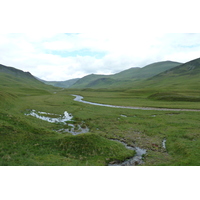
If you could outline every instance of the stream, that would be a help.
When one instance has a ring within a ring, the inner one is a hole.
[[[147,107],[140,107],[124,106],[119,106],[111,105],[96,103],[86,101],[82,100],[83,98],[82,96],[78,95],[71,95],[75,97],[74,101],[80,102],[83,103],[92,105],[101,106],[115,108],[121,108],[130,109],[145,110],[151,110],[166,111],[193,111],[200,112],[200,110],[194,109],[177,109],[167,108],[163,108]]]
[[[52,123],[63,123],[64,125],[68,125],[68,128],[63,128],[58,130],[54,130],[60,133],[65,133],[67,132],[73,134],[71,135],[76,135],[85,133],[89,132],[89,128],[86,125],[85,126],[83,121],[82,124],[75,125],[67,122],[73,121],[73,116],[66,111],[65,111],[63,115],[61,115],[50,113],[43,112],[34,110],[30,110],[29,113],[25,113],[26,116],[32,116],[45,121]],[[113,140],[111,141],[116,141],[124,145],[127,149],[134,150],[136,153],[137,154],[133,157],[121,163],[117,162],[112,162],[107,166],[133,166],[138,165],[143,163],[142,157],[146,152],[146,150],[142,149],[138,148],[140,147],[134,147],[136,148],[127,145],[127,144],[118,140]],[[125,117],[127,116],[122,116]]]
[[[134,166],[139,165],[143,163],[143,155],[147,154],[146,153],[146,150],[138,147],[133,147],[129,146],[125,143],[119,140],[113,140],[111,141],[116,141],[124,145],[127,149],[134,150],[136,153],[137,154],[133,157],[121,163],[116,162],[112,163],[112,162],[108,165],[110,166]],[[78,95],[71,95],[75,97],[74,101],[76,101],[92,105],[98,106],[102,106],[116,108],[121,108],[138,109],[142,109],[139,107],[130,107],[118,106],[103,104],[90,102],[82,100],[83,98],[82,96]],[[152,108],[142,108],[145,110],[149,110]],[[126,117],[128,116],[122,115],[120,116],[122,117]]]
[[[26,116],[32,116],[45,121],[52,123],[62,123],[64,125],[68,125],[68,128],[64,128],[57,130],[55,130],[56,132],[63,133],[67,132],[73,134],[71,135],[76,135],[89,132],[89,128],[82,122],[82,124],[75,125],[68,122],[74,121],[72,120],[73,116],[66,111],[65,111],[63,115],[53,114],[54,113],[49,113],[33,110],[32,110],[28,112],[30,113],[25,113]]]
[[[73,116],[66,111],[65,111],[63,115],[56,115],[56,117],[55,118],[55,114],[32,110],[27,114],[24,115],[30,116],[29,115],[51,123],[62,123],[66,125],[67,124],[71,128],[64,128],[57,131],[58,132],[62,133],[67,132],[73,134],[71,135],[76,135],[85,133],[89,132],[89,128],[88,127],[82,128],[81,125],[78,125],[77,128],[72,124],[67,123],[67,122],[72,121]],[[143,162],[143,155],[147,154],[146,153],[146,150],[138,147],[133,147],[129,146],[125,143],[119,140],[115,140],[111,139],[112,141],[116,141],[122,144],[128,149],[132,150],[136,152],[135,156],[124,161],[120,163],[121,162],[114,162],[116,161],[111,162],[108,166],[132,166],[141,165]],[[137,109],[150,110],[154,108],[148,108],[132,107],[116,106],[89,102],[87,101],[82,101],[83,97],[78,95],[71,95],[75,97],[74,101],[76,101],[80,102],[97,106],[103,106],[117,108],[122,108]],[[165,141],[163,141],[163,148],[165,145]],[[120,116],[124,117],[128,116],[122,115]]]
[[[32,116],[51,123],[58,123],[56,122],[63,123],[64,125],[68,124],[67,125],[72,128],[64,128],[57,131],[58,132],[62,133],[67,132],[73,134],[71,135],[76,135],[85,133],[89,132],[89,128],[86,126],[82,129],[82,124],[75,127],[75,125],[67,123],[68,122],[72,121],[73,116],[66,111],[65,111],[63,115],[58,115],[54,114],[32,110],[27,114],[24,114],[28,116],[30,115]],[[122,163],[114,161],[107,165],[110,166],[132,166],[141,165],[143,162],[143,155],[145,155],[147,151],[147,150],[139,148],[140,147],[133,147],[129,146],[125,143],[119,140],[115,140],[111,139],[109,140],[116,141],[122,144],[128,149],[132,150],[136,152],[135,156],[124,161]],[[119,106],[103,104],[90,102],[82,100],[83,98],[82,96],[78,95],[71,95],[75,97],[74,101],[75,101],[92,105],[98,106],[102,106],[116,108],[136,109],[145,110],[151,110],[172,111],[200,111],[200,110],[182,109],[175,109],[144,107],[135,107]],[[165,137],[162,142],[162,146],[165,150],[166,148],[166,140]],[[126,117],[128,116],[122,115],[120,116],[122,117]]]
[[[129,159],[124,161],[121,163],[114,163],[116,162],[112,163],[112,162],[107,166],[132,166],[141,165],[143,162],[143,155],[147,154],[146,153],[146,150],[144,149],[142,149],[138,147],[133,147],[129,146],[125,143],[121,141],[117,140],[113,140],[111,141],[116,141],[124,145],[127,149],[134,150],[136,153],[137,154],[133,157]]]

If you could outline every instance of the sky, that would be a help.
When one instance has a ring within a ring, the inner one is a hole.
[[[50,81],[62,81],[82,77],[89,74],[111,74],[119,72],[132,67],[143,67],[154,62],[156,62],[168,60],[180,62],[186,62],[200,57],[200,33],[141,33],[125,32],[123,33],[6,33],[0,34],[0,63],[7,66],[11,66],[24,71],[28,71],[39,78]]]
[[[87,0],[83,1],[79,0],[68,1],[60,0],[54,0],[50,1],[40,0],[29,1],[21,0],[16,1],[12,0],[8,0],[1,3],[0,22],[1,26],[0,39],[0,64],[11,66],[24,71],[28,71],[39,78],[50,81],[63,81],[75,78],[80,78],[89,74],[114,74],[132,67],[141,67],[156,62],[168,60],[180,62],[186,62],[200,57],[200,50],[199,15],[199,2],[196,0],[185,1],[175,0],[162,1],[158,0],[123,0],[115,1],[107,0],[95,1]]]

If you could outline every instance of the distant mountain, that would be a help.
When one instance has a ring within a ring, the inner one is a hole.
[[[195,90],[199,91],[200,89],[200,58],[193,60],[180,65],[176,67],[170,69],[146,80],[141,83],[134,86],[136,88],[152,88],[156,89],[157,88],[165,90],[187,90],[187,89],[191,90]]]
[[[138,74],[134,74],[134,78],[149,78],[154,76],[167,70],[172,69],[175,67],[180,66],[182,63],[170,61],[164,61],[162,62],[157,62],[146,66],[142,68],[141,69],[139,73]]]
[[[71,88],[85,88],[89,86],[87,85],[91,85],[91,82],[95,81],[101,78],[105,78],[107,76],[105,75],[101,75],[91,74],[86,76],[85,76],[77,81],[77,82],[70,87]]]
[[[64,88],[68,88],[74,84],[79,80],[79,78],[67,80],[65,81],[47,81],[37,78],[39,80],[48,85],[52,85],[52,86]]]
[[[109,88],[123,87],[127,87],[131,85],[133,81],[149,78],[154,76],[160,73],[175,67],[181,65],[181,63],[169,61],[162,61],[164,62],[159,62],[148,65],[142,68],[131,68],[118,73],[113,75],[96,75],[94,74],[88,75],[80,79],[70,87],[73,88],[80,88],[78,89],[85,88],[106,88],[111,87]]]
[[[112,76],[113,78],[118,79],[142,79],[151,77],[162,72],[180,65],[181,63],[169,61],[164,61],[162,62],[158,62],[151,64],[148,65],[142,68],[131,68],[127,70],[125,70]]]
[[[196,59],[195,59],[191,61],[190,61],[178,66],[168,70],[164,72],[157,75],[157,77],[161,77],[165,76],[169,77],[169,76],[173,77],[182,76],[188,76],[186,75],[193,76],[199,74],[200,74],[200,58]]]
[[[128,69],[120,72],[113,75],[110,75],[111,78],[116,79],[122,80],[126,79],[130,79],[134,78],[135,74],[137,77],[137,74],[139,74],[141,70],[142,69],[138,67],[135,67]]]

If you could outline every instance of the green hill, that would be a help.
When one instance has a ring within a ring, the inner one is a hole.
[[[101,75],[92,74],[88,75],[78,80],[75,84],[70,87],[71,88],[87,88],[90,83],[96,80],[101,78],[105,78],[107,76],[105,75]]]
[[[64,88],[68,88],[74,84],[79,80],[79,78],[67,80],[65,81],[47,81],[36,78],[39,80],[48,85],[52,85],[52,86]]]
[[[163,76],[170,77],[174,77],[187,76],[191,76],[191,77],[195,75],[200,74],[200,58],[193,60],[185,63],[174,68],[168,70],[162,73],[158,74],[157,78],[158,77],[165,77]]]
[[[31,73],[22,71],[12,67],[8,67],[3,65],[0,65],[0,88],[2,93],[5,92],[20,95],[26,95],[42,93],[46,93],[51,90],[53,90],[53,86],[49,86],[37,80]]]
[[[83,165],[106,165],[111,161],[122,161],[135,155],[134,151],[126,149],[123,145],[115,141],[112,141],[95,133],[88,133],[75,136],[68,132],[62,133],[58,131],[69,128],[68,124],[62,123],[50,123],[32,116],[25,115],[33,110],[40,111],[42,117],[46,112],[46,116],[52,118],[56,117],[61,118],[66,110],[76,116],[72,122],[76,126],[83,123],[83,119],[76,117],[78,116],[77,109],[81,111],[84,107],[84,105],[78,106],[74,104],[71,96],[66,91],[43,83],[35,78],[30,74],[17,69],[1,65],[0,78],[0,166],[64,166],[68,165],[72,166]],[[79,115],[85,117],[87,115]]]
[[[145,81],[140,85],[136,86],[138,87],[155,88],[160,88],[174,90],[188,90],[186,89],[193,90],[200,90],[200,58],[193,60],[161,73]]]
[[[141,70],[141,68],[137,67],[133,67],[135,68],[131,68],[115,74],[114,75],[110,75],[111,78],[116,79],[122,80],[126,79],[130,79],[134,78],[135,74],[137,77],[137,74],[139,74]]]
[[[149,78],[155,76],[155,75],[163,72],[170,69],[174,69],[173,68],[178,66],[182,64],[181,63],[169,61],[162,61],[164,62],[159,62],[148,65],[142,68],[141,69],[139,73],[134,75],[134,78]]]
[[[114,88],[131,87],[131,86],[133,82],[148,78],[156,75],[167,70],[175,67],[181,64],[181,63],[169,61],[165,61],[163,62],[159,62],[148,65],[142,68],[131,68],[129,69],[113,75],[98,75],[92,74],[84,77],[80,79],[73,85],[69,88],[79,88],[77,89],[86,88]]]
[[[137,89],[145,91],[154,91],[149,97],[153,99],[162,100],[183,101],[200,101],[200,58],[193,60],[168,70],[148,79],[132,84],[132,89]],[[157,91],[159,92],[154,92]]]

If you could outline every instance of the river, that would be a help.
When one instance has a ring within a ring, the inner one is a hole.
[[[87,104],[98,106],[101,106],[115,108],[131,109],[144,110],[151,110],[166,111],[193,111],[200,112],[200,110],[196,109],[177,109],[167,108],[163,108],[147,107],[140,107],[124,106],[119,106],[113,105],[103,104],[91,102],[86,101],[82,100],[83,98],[82,96],[78,95],[71,95],[75,97],[74,101],[81,102]]]

